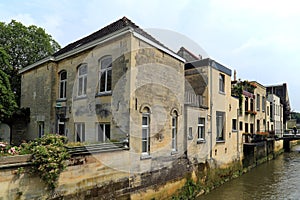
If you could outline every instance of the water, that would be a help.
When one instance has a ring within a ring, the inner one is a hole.
[[[233,180],[226,183],[220,187],[210,192],[209,194],[201,196],[198,200],[232,200],[241,199],[248,200],[257,199],[261,200],[296,199],[300,199],[300,146],[294,146],[292,153],[284,153],[274,160],[270,161],[259,166],[253,169],[249,172],[236,179]]]

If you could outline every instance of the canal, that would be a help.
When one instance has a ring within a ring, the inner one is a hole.
[[[275,159],[261,165],[253,169],[249,172],[233,180],[226,183],[220,187],[212,191],[208,194],[199,197],[198,200],[218,200],[216,199],[229,200],[242,199],[247,200],[258,199],[262,200],[279,199],[300,199],[300,146],[293,146],[292,152],[288,153],[284,153]]]

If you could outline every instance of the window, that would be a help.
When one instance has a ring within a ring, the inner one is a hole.
[[[248,123],[245,123],[245,133],[249,133],[249,127]]]
[[[254,124],[252,122],[250,125],[250,133],[254,133]]]
[[[250,110],[253,111],[254,111],[254,101],[252,97],[250,100]]]
[[[150,114],[149,109],[144,109],[144,111],[142,115],[142,154],[144,154],[149,155],[150,151]]]
[[[223,93],[225,92],[225,76],[222,74],[220,74],[219,77],[219,91]]]
[[[75,123],[75,132],[76,142],[84,142],[85,140],[85,124],[83,123]]]
[[[67,77],[67,72],[65,71],[61,71],[63,72],[60,72],[59,76],[60,80],[59,81],[59,99],[65,99],[66,97],[66,93]]]
[[[266,102],[266,99],[263,95],[262,100],[262,110],[264,113],[266,105],[266,104],[265,100]]]
[[[205,118],[200,118],[199,116],[198,121],[198,141],[202,141],[205,140]]]
[[[110,56],[105,56],[104,58],[100,59],[98,65],[99,63],[99,93],[111,92],[112,72],[112,57]]]
[[[239,130],[242,131],[243,129],[243,122],[241,120],[239,123]]]
[[[260,120],[257,120],[257,132],[261,131],[260,130]]]
[[[232,129],[233,131],[237,131],[237,120],[236,119],[232,119]]]
[[[111,132],[110,134],[111,130],[110,132],[110,124],[108,124],[98,123],[98,127],[97,125],[98,129],[97,131],[98,135],[98,141],[100,142],[104,142],[109,141],[111,137],[110,136]]]
[[[174,111],[172,118],[172,151],[176,151],[177,149],[177,130],[178,122],[177,124],[178,116],[176,111]]]
[[[245,111],[248,111],[249,109],[248,107],[249,105],[248,101],[249,103],[249,98],[247,97],[245,97]]]
[[[38,122],[38,130],[39,136],[40,138],[44,136],[44,123],[45,122],[42,121]]]
[[[217,124],[216,122],[217,128],[216,126],[217,130],[217,141],[224,141],[225,137],[224,139],[225,119],[225,113],[223,112],[218,112],[217,110],[216,115],[216,120]]]
[[[257,110],[258,111],[260,111],[260,94],[257,94],[256,104]]]
[[[81,65],[78,69],[78,94],[79,98],[81,96],[86,96],[87,86],[87,66],[88,65],[85,64]]]

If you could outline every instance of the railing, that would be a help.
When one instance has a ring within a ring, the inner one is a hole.
[[[185,104],[188,105],[199,107],[208,106],[206,105],[205,104],[205,97],[201,95],[198,95],[194,93],[189,92],[185,92]]]

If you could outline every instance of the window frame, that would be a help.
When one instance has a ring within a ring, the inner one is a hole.
[[[233,132],[237,132],[238,131],[237,124],[237,119],[232,119],[232,130]]]
[[[79,65],[79,66],[77,70],[78,71],[77,73],[78,77],[77,92],[77,96],[80,97],[85,97],[87,94],[87,81],[88,69],[88,65],[86,64],[83,64]],[[81,68],[83,68],[86,67],[86,72],[84,74],[80,74],[80,73]],[[80,88],[80,84],[82,85]],[[81,87],[81,91],[80,89]]]
[[[221,93],[225,93],[225,75],[220,73],[219,76],[219,92]]]
[[[225,142],[225,124],[226,126],[225,112],[217,111],[216,114],[216,137],[217,135],[216,140],[218,142]],[[222,127],[220,130],[221,125],[219,124],[222,120]],[[221,120],[219,119],[220,117],[221,119]]]
[[[63,70],[64,71],[59,72],[59,88],[58,99],[60,99],[65,100],[66,98],[67,81],[67,71]],[[62,79],[62,75],[65,74],[65,79]]]
[[[197,142],[204,142],[205,140],[205,121],[206,121],[204,117],[198,117],[197,132]]]
[[[39,138],[41,138],[45,135],[45,131],[44,128],[45,130],[45,125],[44,121],[39,121],[38,124],[38,130]]]
[[[260,111],[260,94],[257,94],[256,97],[256,110],[259,111]]]
[[[111,140],[111,124],[109,123],[99,123],[101,122],[97,123],[97,140],[98,142],[105,143]],[[106,132],[109,131],[108,133]]]
[[[98,78],[99,85],[98,86],[98,93],[100,94],[104,94],[111,93],[112,89],[112,56],[110,55],[108,55],[103,57],[98,60],[98,67],[99,71]],[[102,86],[101,82],[102,74],[105,73],[104,82],[104,89],[102,92]],[[108,59],[110,59],[110,64],[109,64],[103,68],[102,63],[104,61]],[[108,84],[108,78],[110,72],[110,81]],[[108,87],[109,85],[110,89]]]
[[[85,123],[81,122],[76,122],[75,124],[74,122],[75,128],[75,141],[78,142],[84,142],[86,141],[85,132]],[[78,131],[79,129],[79,133]]]
[[[178,135],[178,115],[176,111],[174,111],[172,115],[171,122],[172,127],[171,132],[171,145],[172,151],[177,151],[178,146],[177,142],[178,138],[177,139]]]
[[[142,155],[146,156],[150,155],[150,112],[143,112],[142,115],[142,135],[141,140],[142,144],[141,149]],[[143,137],[143,130],[146,130],[146,137]],[[143,119],[146,118],[146,122],[148,123],[144,124],[143,123]],[[144,150],[145,148],[145,152]],[[144,146],[145,145],[147,146]]]

